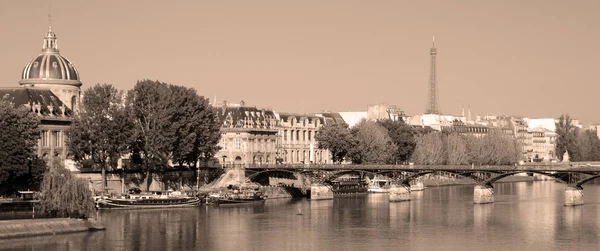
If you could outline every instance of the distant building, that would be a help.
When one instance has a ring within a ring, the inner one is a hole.
[[[224,101],[221,107],[216,107],[221,125],[221,138],[220,145],[222,149],[214,156],[225,166],[232,166],[244,167],[250,164],[275,164],[278,157],[277,147],[279,143],[278,141],[279,121],[272,110],[260,109],[245,105],[243,101],[239,104],[230,104]]]
[[[0,97],[9,100],[16,106],[23,106],[40,118],[40,127],[41,133],[36,150],[38,155],[44,158],[53,157],[58,157],[63,160],[67,160],[68,156],[65,131],[70,127],[72,115],[77,112],[80,101],[82,83],[78,71],[73,63],[59,53],[57,37],[50,27],[44,38],[41,53],[26,64],[21,74],[20,87],[0,89]],[[67,169],[75,170],[68,160]]]
[[[345,123],[349,125],[349,127],[353,127],[361,121],[361,120],[369,118],[368,117],[368,112],[359,111],[357,112],[339,112],[339,114],[343,119]]]
[[[377,105],[372,105],[368,106],[367,111],[367,119],[371,121],[382,120],[390,120],[394,121],[403,120],[405,116],[404,112],[394,105],[379,104]]]
[[[528,161],[533,162],[547,162],[556,159],[555,153],[555,149],[556,133],[550,130],[540,127],[536,127],[538,128],[531,129],[531,133],[532,137],[531,142],[531,147],[526,156]]]
[[[280,162],[289,164],[298,163],[302,163],[307,164],[311,163],[322,164],[328,164],[332,163],[331,154],[328,150],[318,149],[318,143],[315,137],[321,127],[326,123],[335,123],[334,119],[327,121],[323,116],[319,116],[312,114],[284,113],[275,113],[279,120],[280,150],[282,158]]]

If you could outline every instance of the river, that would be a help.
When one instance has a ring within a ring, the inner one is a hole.
[[[473,204],[473,186],[430,187],[424,191],[412,192],[411,201],[390,203],[387,194],[375,194],[334,198],[334,200],[310,201],[303,199],[282,199],[266,201],[265,205],[221,208],[203,205],[199,208],[136,211],[128,210],[100,211],[100,219],[108,227],[106,231],[0,241],[0,250],[235,250],[458,250],[596,250],[600,245],[600,183],[584,185],[584,206],[563,207],[565,185],[551,181],[495,183],[495,204]]]

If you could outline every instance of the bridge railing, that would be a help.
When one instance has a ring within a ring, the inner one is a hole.
[[[600,171],[600,163],[574,162],[569,163],[530,163],[510,165],[496,165],[492,166],[488,165],[369,165],[347,164],[248,164],[244,168],[253,169],[299,169],[330,170],[350,170],[354,169],[361,170],[423,170],[458,171],[471,170],[475,171],[479,170],[500,171]]]

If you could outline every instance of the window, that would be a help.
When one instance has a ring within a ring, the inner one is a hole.
[[[298,129],[296,132],[296,140],[300,140],[300,132]]]
[[[308,131],[308,140],[311,141],[312,136],[312,132],[310,131]]]
[[[221,146],[223,150],[227,150],[228,144],[228,139],[222,138],[221,142]]]
[[[286,130],[284,130],[283,136],[283,140],[286,141],[287,139],[287,135],[288,131]]]
[[[241,142],[240,138],[236,138],[235,141],[235,150],[241,150]]]
[[[56,148],[57,147],[61,147],[62,145],[62,132],[60,131],[56,132],[53,132],[53,136]]]
[[[47,131],[42,131],[41,134],[41,145],[44,147],[48,147],[49,145],[49,132]]]

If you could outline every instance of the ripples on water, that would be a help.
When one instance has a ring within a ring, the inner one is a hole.
[[[410,202],[389,203],[387,194],[376,194],[346,197],[337,197],[333,200],[319,201],[308,201],[304,199],[266,201],[266,205],[222,208],[205,206],[198,208],[135,211],[131,210],[101,211],[100,217],[107,227],[106,231],[0,241],[0,250],[218,250],[455,250],[597,250],[600,245],[600,185],[587,183],[584,187],[584,205],[576,207],[563,207],[565,185],[549,181],[528,182],[495,184],[495,204],[473,205],[473,186],[434,187],[412,193]]]

